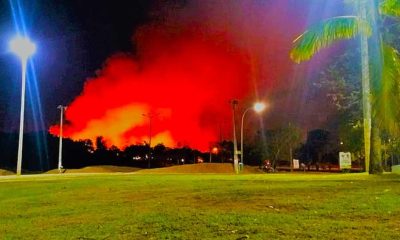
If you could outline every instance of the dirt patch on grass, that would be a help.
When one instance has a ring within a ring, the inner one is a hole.
[[[79,169],[63,169],[64,173],[111,173],[116,172],[114,173],[123,172],[127,172],[125,173],[131,172],[135,172],[139,170],[141,170],[141,168],[128,167],[122,166],[111,166],[106,165],[102,166],[92,166],[86,167]],[[47,172],[45,173],[53,174],[58,173],[58,169],[54,169]]]
[[[14,173],[10,171],[2,169],[0,169],[0,176],[11,175],[15,174]]]
[[[229,163],[202,163],[200,164],[191,164],[161,168],[151,169],[145,169],[138,172],[138,173],[149,174],[155,173],[166,174],[183,173],[181,174],[200,173],[208,173],[229,174],[233,174],[234,170],[233,165]],[[243,173],[248,174],[259,173],[263,173],[258,167],[250,166],[245,166],[243,172]]]

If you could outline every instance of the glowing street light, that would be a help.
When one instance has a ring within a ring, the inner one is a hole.
[[[36,47],[34,43],[33,43],[27,38],[20,36],[18,36],[11,40],[9,46],[11,51],[17,55],[21,60],[27,61],[28,58],[35,53],[36,49]]]
[[[209,156],[209,161],[211,164],[212,160],[212,154],[218,154],[218,148],[217,147],[213,147],[210,151]]]
[[[261,113],[266,107],[266,105],[264,103],[260,102],[256,103],[255,103],[253,107],[254,111],[258,113]]]
[[[253,107],[250,107],[246,109],[243,113],[241,120],[241,149],[240,147],[241,162],[242,168],[243,166],[243,158],[244,154],[243,145],[243,131],[244,119],[247,112],[252,109],[253,110],[257,113],[261,113],[266,107],[266,105],[265,104],[261,102],[258,102],[254,104]]]
[[[25,102],[25,94],[26,76],[27,62],[29,57],[35,53],[36,49],[35,44],[31,42],[28,38],[25,38],[21,36],[17,36],[17,37],[10,41],[9,46],[10,50],[20,58],[21,64],[22,81],[21,96],[20,124],[19,131],[19,135],[17,167],[17,175],[21,175],[22,161],[23,137],[24,114]]]

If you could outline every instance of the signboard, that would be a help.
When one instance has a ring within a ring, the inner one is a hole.
[[[339,159],[340,169],[351,169],[351,153],[349,152],[339,152]]]
[[[295,169],[299,169],[299,160],[297,159],[293,159],[293,168]]]

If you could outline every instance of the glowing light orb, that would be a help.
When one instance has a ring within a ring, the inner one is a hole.
[[[266,105],[264,103],[260,102],[256,103],[254,105],[254,111],[256,111],[258,113],[263,112],[266,107]]]
[[[25,38],[21,36],[18,36],[13,39],[10,42],[9,46],[11,51],[17,55],[21,60],[25,60],[35,53],[36,49],[36,48],[35,44],[31,42],[28,38]]]
[[[218,150],[220,150],[216,147],[213,147],[211,151],[213,154],[218,154]]]

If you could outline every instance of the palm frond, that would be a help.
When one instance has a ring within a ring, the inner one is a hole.
[[[398,119],[400,119],[400,110],[399,106],[400,100],[400,56],[398,52],[393,48],[387,45],[383,45],[383,62],[382,77],[380,83],[375,87],[374,87],[372,96],[373,112],[379,128],[387,131],[391,133],[399,133],[400,127]]]
[[[291,59],[297,63],[311,59],[313,55],[317,53],[320,50],[329,46],[333,43],[340,40],[353,38],[359,34],[363,34],[368,36],[371,35],[372,29],[368,22],[356,16],[343,16],[339,17],[331,18],[310,28],[293,41],[294,45],[290,54]]]
[[[380,4],[379,9],[381,14],[396,17],[400,17],[400,0],[385,0]]]

